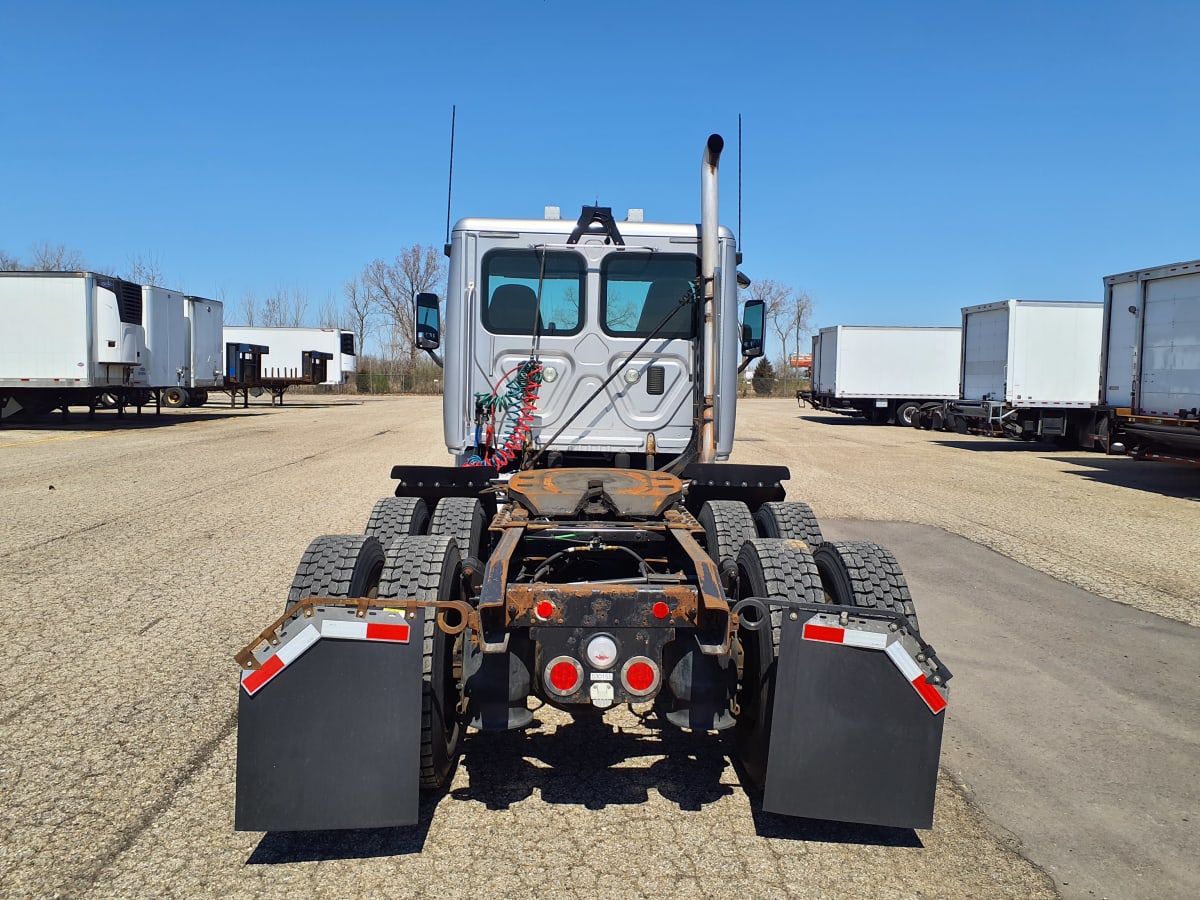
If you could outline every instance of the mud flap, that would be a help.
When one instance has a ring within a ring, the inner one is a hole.
[[[768,812],[818,819],[907,828],[931,828],[945,708],[945,691],[924,681],[931,671],[927,663],[918,664],[916,639],[889,632],[886,622],[852,621],[848,626],[835,615],[801,615],[795,620],[785,614],[776,672],[763,809]]]
[[[421,691],[421,631],[414,626],[411,641],[320,639],[321,623],[307,625],[309,639],[304,649],[289,654],[290,641],[266,657],[253,694],[247,689],[245,674],[239,694],[235,829],[257,831],[292,831],[383,827],[415,824],[418,818]],[[284,657],[275,677],[270,673],[274,657]],[[300,631],[292,640],[302,645],[306,631]]]

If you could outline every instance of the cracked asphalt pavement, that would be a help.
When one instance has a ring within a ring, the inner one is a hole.
[[[701,896],[1039,897],[1072,892],[978,799],[959,770],[942,772],[933,829],[916,833],[773,817],[741,787],[723,738],[650,729],[626,710],[589,725],[543,707],[528,734],[472,735],[449,793],[424,802],[418,827],[364,832],[265,835],[232,831],[238,669],[231,656],[278,613],[304,546],[319,533],[360,533],[374,502],[394,489],[387,473],[395,463],[445,464],[439,398],[306,397],[279,408],[188,410],[120,422],[111,414],[26,430],[0,429],[0,604],[6,628],[0,646],[0,896],[255,896]],[[975,439],[847,424],[797,412],[793,401],[749,401],[740,410],[737,462],[783,462],[794,471],[788,497],[809,501],[821,518],[931,524],[1095,595],[1191,626],[1198,624],[1193,537],[1180,536],[1180,517],[1196,522],[1197,474],[1061,451],[974,448]],[[923,630],[936,642],[938,625],[922,615]]]

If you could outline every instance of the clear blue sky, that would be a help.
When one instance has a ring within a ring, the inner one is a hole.
[[[458,109],[453,215],[539,216],[548,203],[573,216],[582,203],[645,208],[649,220],[698,221],[700,149],[712,130],[724,134],[722,221],[737,228],[737,123],[743,115],[743,271],[810,291],[817,324],[957,324],[959,306],[1007,298],[1099,299],[1104,274],[1200,257],[1200,4],[1193,2],[1084,2],[706,3],[533,0],[439,3],[77,3],[0,1],[0,248],[22,257],[40,240],[78,249],[92,267],[120,272],[136,253],[158,260],[168,285],[237,303],[245,291],[306,290],[310,311],[371,260],[415,243],[443,244],[450,109]]]

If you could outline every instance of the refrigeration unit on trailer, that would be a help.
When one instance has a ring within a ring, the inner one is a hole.
[[[391,470],[395,491],[377,502],[362,534],[317,536],[302,557],[285,604],[236,657],[240,670],[234,828],[273,831],[407,826],[418,822],[421,791],[447,791],[468,729],[503,731],[529,727],[538,703],[594,720],[628,704],[655,728],[728,732],[748,781],[763,787],[762,809],[779,814],[911,828],[931,826],[949,673],[922,636],[909,591],[892,553],[871,543],[825,541],[808,505],[784,499],[787,467],[724,462],[733,450],[739,365],[763,354],[763,302],[747,301],[740,323],[736,239],[717,219],[717,166],[724,141],[712,134],[702,153],[700,223],[648,223],[638,211],[618,223],[610,208],[585,206],[577,219],[464,218],[451,234],[444,334],[438,296],[418,295],[416,345],[444,363],[443,434],[451,459],[439,467],[401,463]],[[701,767],[690,767],[688,779],[707,779]]]
[[[872,422],[911,425],[914,413],[924,403],[958,398],[960,329],[956,327],[850,326],[834,326],[821,329],[813,338],[811,403],[817,408],[860,415]]]
[[[242,326],[225,326],[225,342],[267,345],[271,351],[262,360],[264,378],[286,379],[300,378],[304,367],[303,353],[307,351],[329,355],[326,375],[316,384],[337,385],[349,383],[357,370],[357,359],[354,333],[340,329]]]
[[[114,399],[120,408],[134,400],[136,391],[148,389],[146,334],[141,286],[121,279],[89,272],[0,272],[0,414],[7,416],[23,410],[36,414],[60,408],[65,416],[70,405],[98,407],[106,397]]]
[[[1059,443],[1090,446],[1094,427],[1099,375],[1103,304],[1098,302],[1013,300],[963,307],[959,398],[952,402],[923,406],[914,423],[923,427],[1009,436],[1024,440],[1053,440]]]
[[[1102,359],[1101,408],[1096,435],[1101,445],[1115,452],[1127,451],[1138,458],[1194,463],[1200,462],[1200,260],[1112,275],[1104,278],[1104,335]]]

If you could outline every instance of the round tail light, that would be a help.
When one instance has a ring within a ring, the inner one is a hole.
[[[658,666],[650,659],[641,656],[629,659],[622,668],[621,679],[624,686],[629,693],[635,696],[645,696],[654,692],[659,687],[660,675]]]
[[[553,658],[546,666],[544,672],[544,681],[547,689],[556,694],[565,696],[576,692],[582,681],[583,672],[581,664],[575,659],[565,656]]]

